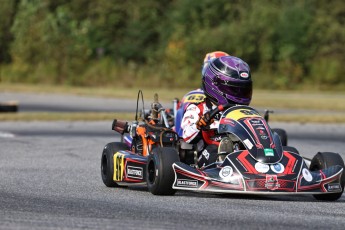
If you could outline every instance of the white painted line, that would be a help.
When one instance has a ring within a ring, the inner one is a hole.
[[[11,133],[5,132],[0,131],[0,138],[14,138],[15,136],[15,135]]]

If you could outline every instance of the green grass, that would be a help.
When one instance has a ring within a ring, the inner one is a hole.
[[[345,93],[319,92],[311,92],[283,91],[268,91],[256,90],[253,95],[252,106],[257,107],[295,109],[329,111],[334,111],[345,112]]]
[[[345,114],[326,114],[328,115],[320,114],[313,114],[312,116],[307,114],[278,114],[274,115],[271,115],[269,121],[280,122],[288,122],[309,123],[345,123]]]

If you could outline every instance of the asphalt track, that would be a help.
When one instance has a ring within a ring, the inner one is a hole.
[[[297,229],[345,229],[345,194],[337,202],[318,202],[311,196],[255,196],[221,195],[186,192],[178,192],[173,196],[154,196],[146,191],[146,187],[118,188],[106,188],[102,182],[100,175],[100,155],[103,147],[106,143],[119,140],[119,136],[110,130],[111,121],[96,122],[0,122],[0,229]],[[104,112],[131,112],[135,110],[136,103],[132,100],[95,98],[89,97],[43,94],[11,93],[0,93],[0,101],[19,100],[19,112],[47,111],[52,112],[79,112],[83,111]],[[289,135],[289,144],[298,148],[302,155],[310,158],[318,151],[328,151],[339,152],[345,160],[345,125],[280,123],[272,123],[271,127],[278,127],[286,129]]]
[[[337,202],[318,202],[311,196],[255,196],[221,195],[186,192],[178,192],[173,196],[155,196],[146,191],[146,187],[122,188],[106,188],[102,182],[100,175],[100,154],[105,144],[119,139],[118,135],[110,130],[111,121],[96,122],[0,122],[0,229],[345,229],[345,194]],[[286,123],[272,123],[271,126],[284,128],[288,131],[290,144],[298,148],[303,155],[311,157],[318,151],[332,151],[339,152],[345,160],[345,125],[317,125]]]
[[[22,93],[4,92],[0,92],[0,102],[13,101],[18,101],[18,111],[21,112],[134,112],[136,109],[136,100],[137,95],[133,95],[134,100],[130,99],[102,98],[73,95],[54,94],[44,93]],[[274,113],[293,114],[305,114],[312,115],[313,113],[322,114],[344,114],[343,112],[331,111],[319,111],[299,109],[298,110],[284,109],[274,109]],[[162,105],[166,108],[172,108],[172,101],[170,102],[162,102]],[[150,107],[151,101],[144,101],[144,105],[146,109]],[[266,108],[257,108],[259,112],[263,112]],[[139,104],[139,109],[142,109],[141,100]],[[183,95],[179,95],[180,99]]]
[[[136,100],[128,99],[104,98],[90,97],[74,95],[53,94],[45,93],[20,93],[4,92],[0,92],[0,102],[11,101],[18,101],[18,108],[19,112],[134,112],[136,108]],[[146,102],[145,108],[149,108],[151,102]],[[162,104],[170,107],[172,103]],[[138,108],[142,108],[142,104],[140,103]],[[137,98],[137,95],[134,95],[133,98]]]

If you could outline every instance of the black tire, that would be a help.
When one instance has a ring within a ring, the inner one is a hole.
[[[290,146],[283,146],[283,150],[286,151],[295,153],[299,155],[299,151],[294,147]]]
[[[278,134],[281,140],[281,142],[283,146],[287,146],[288,142],[288,138],[287,133],[284,129],[277,128],[273,128],[275,129],[272,129],[272,131]]]
[[[318,152],[313,158],[310,165],[310,170],[313,171],[324,169],[326,169],[332,166],[338,165],[342,167],[345,170],[344,162],[342,158],[338,153],[328,152]],[[314,197],[318,200],[333,201],[339,199],[342,195],[344,188],[345,181],[344,170],[343,172],[340,180],[342,191],[338,193],[330,193],[314,195]]]
[[[174,184],[175,176],[174,171],[172,167],[172,164],[180,161],[177,150],[173,148],[169,147],[156,147],[148,157],[147,170],[146,169],[147,174],[146,177],[148,190],[155,195],[173,195],[176,191],[172,188],[173,182]]]
[[[105,145],[105,146],[102,153],[101,164],[101,174],[103,182],[107,187],[119,187],[119,185],[115,182],[113,180],[114,168],[114,164],[113,159],[114,153],[118,152],[120,150],[129,150],[128,146],[124,143],[120,142],[112,142]]]
[[[14,103],[0,103],[0,112],[17,112],[18,110],[18,105]]]

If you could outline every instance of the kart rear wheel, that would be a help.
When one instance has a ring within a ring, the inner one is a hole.
[[[284,129],[277,128],[273,128],[275,129],[272,129],[272,131],[277,133],[279,136],[281,140],[281,142],[283,146],[287,146],[288,142],[288,138],[287,133]]]
[[[103,182],[107,187],[119,187],[119,185],[113,180],[114,170],[114,163],[113,159],[114,153],[118,152],[120,150],[129,150],[128,146],[124,143],[120,142],[112,142],[107,144],[104,148],[102,153],[101,164],[101,174]]]
[[[169,147],[158,147],[152,150],[152,154],[148,155],[147,171],[146,169],[147,174],[146,177],[148,190],[155,195],[173,195],[176,191],[172,187],[175,177],[174,171],[172,167],[172,164],[180,161],[177,150],[173,148]]]
[[[310,169],[311,171],[315,171],[323,169],[326,169],[332,166],[338,165],[342,167],[345,170],[344,162],[342,158],[338,153],[328,152],[318,152],[313,158],[310,165]],[[318,200],[320,200],[331,201],[339,199],[342,195],[344,189],[345,179],[344,170],[343,172],[340,181],[342,191],[338,193],[328,193],[324,194],[312,195]]]

